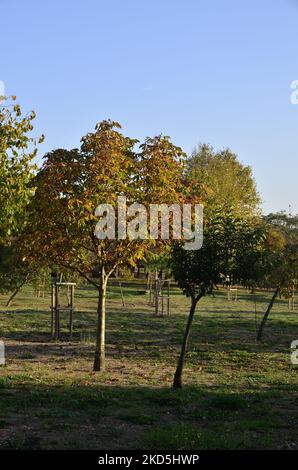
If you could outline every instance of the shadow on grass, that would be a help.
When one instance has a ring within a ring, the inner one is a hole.
[[[228,387],[221,391],[214,387],[189,387],[176,391],[169,388],[125,387],[68,385],[46,386],[30,382],[30,376],[18,375],[0,378],[1,399],[0,406],[2,420],[0,424],[0,448],[29,449],[56,448],[134,449],[189,450],[212,449],[241,449],[286,448],[296,434],[293,417],[293,400],[289,390],[280,391],[273,388],[247,394],[241,393],[231,393]]]
[[[107,313],[107,353],[111,356],[124,353],[137,356],[139,360],[150,356],[162,359],[166,350],[170,355],[173,350],[178,351],[183,335],[187,315],[173,314],[169,316],[157,317],[145,311],[134,311],[128,312],[120,308]],[[236,317],[228,310],[221,310],[213,315],[205,312],[197,312],[191,332],[190,351],[197,350],[198,352],[207,350],[231,353],[236,350],[250,352],[260,352],[264,351],[277,352],[284,350],[288,352],[290,341],[293,335],[293,326],[285,320],[275,320],[274,327],[270,327],[269,333],[265,332],[265,346],[256,343],[256,326],[254,317],[244,315],[240,318]],[[87,344],[92,355],[94,346],[96,326],[96,312],[77,311],[74,316],[74,335],[70,339],[67,331],[68,317],[65,313],[61,315],[62,335],[61,340],[57,342],[51,339],[50,330],[50,313],[46,310],[36,312],[31,309],[19,311],[19,310],[1,314],[2,318],[9,318],[8,328],[5,332],[2,324],[0,333],[4,340],[11,340],[28,343],[32,343],[32,347],[28,344],[14,346],[18,349],[17,356],[22,357],[21,349],[24,349],[24,357],[33,358],[40,353],[45,356],[59,351],[59,347],[65,347],[70,355],[77,354],[80,349],[87,349]],[[36,352],[36,343],[44,343],[48,346]],[[13,347],[8,346],[8,352],[13,351]],[[279,335],[278,342],[275,338]]]

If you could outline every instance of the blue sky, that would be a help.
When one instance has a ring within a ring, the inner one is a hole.
[[[7,94],[16,94],[24,110],[36,109],[36,134],[43,132],[47,135],[40,154],[57,147],[74,147],[79,145],[80,137],[94,128],[96,122],[108,118],[120,121],[126,134],[141,139],[148,135],[163,133],[172,137],[173,142],[190,152],[198,142],[209,142],[216,148],[229,147],[238,154],[241,161],[252,166],[264,203],[264,212],[286,209],[291,203],[293,212],[298,212],[298,106],[290,103],[290,83],[298,78],[298,0],[224,0],[116,0],[112,1],[92,0],[53,0],[45,2],[34,0],[0,0],[0,79],[5,82]]]

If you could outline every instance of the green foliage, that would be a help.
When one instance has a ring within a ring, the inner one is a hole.
[[[0,292],[2,293],[9,292],[15,289],[26,280],[27,274],[27,270],[17,258],[12,247],[13,246],[0,245]]]
[[[199,298],[207,294],[211,294],[216,286],[228,279],[229,283],[234,284],[238,282],[247,282],[253,277],[252,266],[249,262],[248,258],[256,257],[262,245],[264,237],[264,233],[258,219],[236,216],[232,213],[227,214],[216,211],[204,223],[204,239],[202,249],[194,251],[186,251],[181,245],[177,244],[173,247],[171,264],[174,277],[185,294],[194,298]]]
[[[0,245],[0,293],[4,293],[16,291],[26,283],[30,282],[34,285],[39,285],[43,283],[45,279],[49,282],[49,273],[48,269],[37,263],[33,264],[34,263],[29,264],[26,259],[22,259],[18,250],[18,239],[14,239],[8,244],[4,245]]]
[[[32,122],[36,116],[33,111],[28,116],[23,116],[19,105],[15,103],[15,96],[11,100],[7,100],[0,104],[0,241],[6,240],[7,237],[14,235],[18,232],[24,223],[26,207],[32,192],[30,188],[30,182],[32,178],[35,167],[33,161],[37,151],[37,144],[42,142],[43,136],[37,140],[30,135],[33,129]]]
[[[276,214],[270,214],[264,218],[267,228],[267,233],[264,259],[263,266],[263,272],[262,285],[278,288],[287,296],[290,288],[290,291],[298,281],[298,220],[297,216],[289,216],[285,213],[278,213]]]
[[[155,253],[150,253],[147,257],[145,264],[145,265],[147,272],[154,271],[163,271],[168,272],[170,267],[170,263],[171,257],[170,247],[166,247],[166,248],[159,252]]]
[[[260,202],[260,198],[252,174],[251,168],[242,164],[231,150],[227,149],[216,153],[209,145],[203,144],[196,148],[188,160],[187,169],[187,177],[201,188],[201,192],[204,204],[206,210],[217,208],[222,212],[229,212],[232,208],[237,214],[252,213],[256,211]]]

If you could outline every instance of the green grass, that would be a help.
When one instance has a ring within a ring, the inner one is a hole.
[[[278,449],[297,449],[298,410],[297,381],[298,366],[290,364],[290,343],[298,337],[298,312],[289,312],[285,301],[278,300],[266,327],[263,344],[256,344],[255,331],[271,294],[258,293],[256,317],[252,297],[243,290],[238,301],[227,301],[225,293],[221,291],[199,303],[194,321],[184,377],[185,388],[173,392],[171,385],[188,309],[188,302],[176,288],[171,291],[171,316],[155,317],[153,307],[148,305],[142,282],[133,282],[124,286],[125,304],[123,308],[119,286],[110,286],[108,295],[107,336],[107,370],[103,373],[92,373],[92,366],[96,326],[96,291],[88,286],[77,289],[74,335],[70,342],[67,333],[67,316],[63,315],[63,335],[61,341],[51,341],[50,334],[49,294],[44,298],[34,299],[30,286],[21,292],[10,309],[5,307],[6,296],[0,297],[0,339],[5,341],[7,366],[0,368],[0,448],[29,449],[73,449],[77,448],[116,449]]]

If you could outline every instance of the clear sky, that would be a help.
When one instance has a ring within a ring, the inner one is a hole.
[[[198,142],[208,142],[216,148],[229,147],[238,154],[241,161],[252,166],[263,199],[265,212],[287,209],[291,203],[294,212],[298,212],[298,106],[290,103],[291,82],[298,79],[298,0],[104,0],[0,0],[0,80],[4,80],[7,94],[16,94],[24,110],[36,109],[36,134],[44,132],[47,137],[40,154],[57,147],[77,147],[82,135],[94,129],[95,123],[106,118],[120,121],[126,134],[141,139],[148,135],[163,133],[171,136],[174,143],[181,146],[189,153]]]

